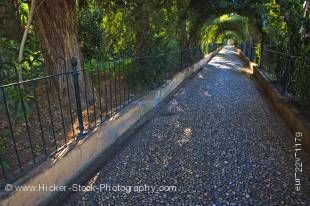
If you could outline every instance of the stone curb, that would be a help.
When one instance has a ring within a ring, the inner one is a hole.
[[[301,132],[302,134],[301,141],[302,139],[302,145],[305,151],[310,155],[310,121],[306,119],[302,113],[293,105],[289,101],[286,97],[282,96],[278,91],[268,80],[268,79],[264,73],[258,69],[257,65],[253,64],[239,49],[238,53],[241,59],[246,62],[248,66],[253,72],[252,76],[253,76],[255,80],[262,89],[266,95],[270,100],[272,104],[276,110],[280,115],[294,134],[297,132]]]
[[[106,153],[113,148],[115,143],[145,115],[159,104],[181,84],[185,80],[198,71],[214,57],[218,53],[220,49],[209,54],[192,66],[185,69],[177,74],[163,86],[157,89],[153,90],[147,95],[142,97],[128,105],[117,114],[109,120],[103,123],[86,137],[76,142],[72,145],[64,148],[59,152],[57,158],[49,159],[27,174],[20,180],[12,184],[13,186],[20,185],[29,187],[33,186],[38,187],[39,185],[54,186],[64,186],[69,185],[83,175],[100,156]],[[1,196],[0,205],[8,206],[31,205],[46,205],[53,201],[62,192],[40,191],[31,192],[23,191],[14,191],[10,192],[2,192]]]

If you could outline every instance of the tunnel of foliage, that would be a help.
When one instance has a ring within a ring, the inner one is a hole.
[[[71,141],[84,131],[89,131],[115,114],[122,107],[151,89],[156,88],[179,71],[216,48],[215,44],[235,44],[238,48],[246,41],[255,57],[254,60],[261,65],[260,69],[265,68],[270,78],[277,87],[280,81],[285,83],[287,92],[298,99],[294,102],[309,108],[310,102],[310,61],[310,30],[309,1],[297,0],[146,0],[0,0],[0,176],[0,188],[8,177],[16,178],[19,170],[24,172],[24,167],[31,167]],[[276,52],[263,53],[269,49]]]
[[[222,0],[214,1],[184,0],[122,0],[112,1],[90,0],[67,1],[59,0],[50,1],[38,0],[34,1],[14,0],[0,0],[0,66],[1,84],[5,84],[41,76],[61,73],[71,70],[70,58],[74,56],[78,59],[78,68],[89,68],[89,73],[97,62],[103,64],[107,61],[123,57],[127,65],[134,64],[144,71],[137,82],[146,83],[158,73],[151,70],[154,64],[167,64],[166,68],[178,61],[178,56],[172,51],[183,50],[195,47],[201,47],[205,53],[208,52],[208,45],[213,42],[222,43],[233,40],[237,46],[242,42],[250,42],[256,49],[257,56],[260,57],[261,45],[266,44],[271,45],[276,50],[287,52],[293,55],[308,56],[310,51],[309,40],[309,15],[305,9],[303,0]],[[21,40],[31,12],[31,2],[34,8],[33,16],[26,41],[22,59],[18,60]],[[133,62],[131,57],[144,57],[172,52],[160,61],[146,62]],[[308,82],[299,83],[301,87],[310,87]],[[60,87],[61,82],[55,82],[62,90],[64,86]]]

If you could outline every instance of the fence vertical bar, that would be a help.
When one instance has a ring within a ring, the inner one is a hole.
[[[111,64],[112,64],[110,60],[108,63],[109,79],[109,89],[110,105],[110,115],[112,118],[113,114],[113,103],[112,88],[112,73]]]
[[[43,129],[41,117],[40,110],[37,98],[36,90],[36,86],[33,80],[32,82],[33,92],[35,105],[36,107],[37,115],[39,123],[40,132],[41,132],[42,143],[45,155],[47,158],[47,152],[46,143],[45,141]]]
[[[84,129],[83,120],[81,104],[80,91],[79,82],[78,78],[79,74],[77,67],[77,59],[74,57],[71,58],[71,63],[73,71],[72,74],[74,82],[75,95],[77,111],[78,120],[80,133],[79,132],[79,137],[85,136],[84,135]]]
[[[8,179],[7,174],[5,170],[5,168],[4,163],[2,157],[2,153],[0,156],[0,163],[2,174],[5,180],[7,180]]]
[[[288,89],[289,78],[291,70],[292,57],[289,53],[288,51],[287,53],[287,59],[286,68],[284,72],[283,83],[284,95],[288,96],[287,95]]]
[[[65,121],[63,111],[63,107],[60,94],[60,90],[59,87],[56,87],[56,91],[58,99],[59,108],[60,110],[60,114],[62,122],[61,121],[62,125],[63,133],[65,144],[67,144],[67,139],[66,135],[67,131],[66,133]]]
[[[106,68],[104,68],[103,73],[103,80],[105,92],[104,98],[105,106],[105,119],[108,119],[108,100],[107,93],[108,95],[107,84],[107,75]]]
[[[264,49],[264,45],[265,44],[261,43],[260,54],[259,66],[260,70],[264,70],[263,67],[263,61]]]
[[[13,142],[13,145],[16,156],[17,162],[20,169],[21,171],[22,169],[22,167],[19,153],[17,148],[17,144],[14,134],[12,122],[10,116],[7,100],[7,97],[6,96],[4,87],[1,87],[3,100],[4,102],[5,109],[9,125],[10,132],[11,138]]]
[[[45,82],[45,89],[48,105],[48,112],[50,120],[52,134],[54,143],[55,143],[55,149],[57,150],[58,147],[57,144],[56,134],[54,124],[53,117],[52,113],[51,104],[50,98],[49,91],[50,88],[48,87],[49,81],[48,83],[48,78],[46,78],[44,82]]]
[[[114,94],[115,102],[114,100],[115,104],[115,112],[117,112],[118,105],[117,94],[117,71],[116,67],[117,63],[116,57],[113,57],[113,67],[114,83]]]
[[[32,157],[33,163],[35,164],[36,162],[34,149],[33,144],[31,137],[29,125],[28,118],[26,112],[26,108],[23,95],[22,92],[21,84],[19,82],[17,86],[18,90],[19,96],[20,99],[23,112],[23,116],[25,121],[26,128],[26,132],[28,137],[28,139],[30,146]]]
[[[73,117],[71,103],[71,101],[69,89],[69,84],[68,80],[69,82],[68,75],[70,74],[66,74],[66,79],[67,93],[68,101],[69,111],[71,124],[72,130],[72,135],[75,136],[74,126]]]
[[[97,54],[97,62],[96,67],[97,73],[98,88],[99,96],[99,101],[100,117],[100,121],[103,122],[102,109],[102,99],[101,94],[100,75],[101,71],[99,74],[99,64],[98,62],[101,62],[101,57],[100,59],[99,54]]]
[[[85,104],[86,108],[87,120],[87,126],[89,130],[91,128],[91,124],[89,110],[89,103],[87,91],[87,86],[88,88],[87,83],[85,77],[85,70],[83,70],[83,76],[84,90]]]

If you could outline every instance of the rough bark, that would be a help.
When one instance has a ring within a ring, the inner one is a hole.
[[[180,42],[181,48],[182,50],[186,49],[187,43],[188,38],[187,37],[186,23],[187,15],[187,9],[185,4],[183,0],[177,0],[177,4],[178,14],[178,37]]]
[[[6,31],[1,34],[10,39],[18,40],[20,40],[22,32],[20,19],[19,17],[18,2],[14,0],[3,0],[5,1],[0,1],[0,31]]]
[[[45,68],[48,74],[58,74],[73,70],[72,69],[71,62],[71,58],[74,57],[77,59],[77,65],[78,69],[82,69],[82,57],[79,46],[78,39],[76,19],[76,2],[73,0],[46,0],[38,3],[34,17],[36,29],[44,49],[44,54]],[[66,82],[66,75],[61,75],[62,77],[58,79],[55,86],[58,86],[63,95],[67,95],[67,89],[72,93],[74,92],[73,80],[69,82],[69,88],[67,88]],[[84,77],[88,83],[89,79],[85,73],[81,72],[79,77],[82,99],[83,97],[85,86],[83,79]],[[87,84],[87,89],[91,90]]]
[[[137,7],[135,13],[134,11],[135,17],[135,21],[139,23],[139,27],[136,33],[135,38],[135,48],[134,48],[136,57],[137,56],[146,56],[148,53],[151,45],[150,38],[150,10],[149,5],[150,4],[141,2]]]
[[[192,46],[190,33],[192,24],[188,29],[187,27],[187,23],[189,14],[189,10],[188,5],[189,7],[189,1],[179,0],[176,2],[179,15],[178,18],[178,36],[180,43],[180,49],[183,51],[181,52],[183,64],[185,63],[191,62],[191,56],[189,52],[189,50]]]

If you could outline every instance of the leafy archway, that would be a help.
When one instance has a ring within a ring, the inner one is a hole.
[[[235,14],[230,14],[228,15],[223,15],[214,19],[208,23],[205,24],[201,30],[201,41],[203,48],[206,48],[206,45],[213,42],[222,43],[223,43],[222,39],[217,37],[221,36],[220,35],[229,31],[234,33],[234,38],[235,38],[237,42],[245,41],[249,40],[254,41],[258,41],[260,35],[256,33],[251,30],[251,27],[255,27],[255,25],[253,26],[247,17],[243,17]]]
[[[224,31],[217,36],[216,38],[216,42],[224,42],[222,43],[227,44],[228,42],[228,40],[233,40],[234,44],[236,45],[240,45],[244,40],[243,36],[242,36],[238,33],[234,31],[228,30],[226,31]]]

